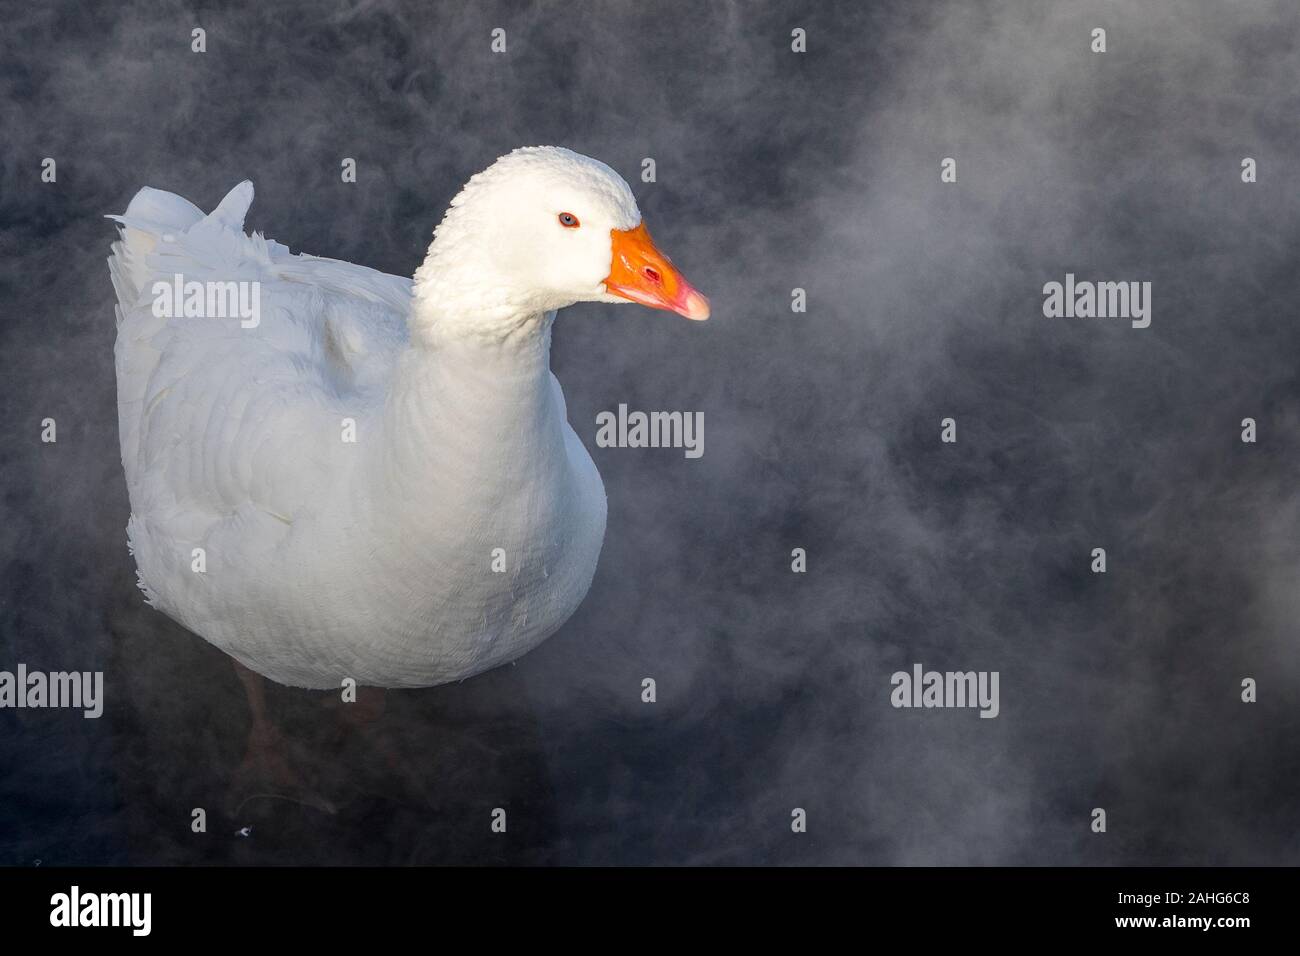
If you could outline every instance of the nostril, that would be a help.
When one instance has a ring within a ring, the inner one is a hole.
[[[661,282],[661,277],[659,272],[650,266],[643,267],[643,273],[647,279],[655,283]]]

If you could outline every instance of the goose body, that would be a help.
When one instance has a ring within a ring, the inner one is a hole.
[[[653,251],[626,183],[604,165],[565,150],[543,147],[516,151],[473,178],[452,204],[414,281],[335,260],[297,254],[242,227],[254,190],[242,182],[208,215],[174,194],[144,188],[129,204],[109,264],[118,297],[116,359],[121,449],[131,507],[127,534],[147,601],[255,671],[284,685],[336,689],[345,679],[381,687],[420,687],[461,679],[518,657],[556,631],[579,605],[591,585],[605,530],[606,496],[597,468],[567,420],[563,394],[548,365],[555,310],[577,300],[635,300],[704,318],[708,306],[686,283],[665,290],[666,259],[647,266]],[[257,307],[257,316],[176,315],[174,289],[234,282]],[[586,236],[557,216],[580,220]]]

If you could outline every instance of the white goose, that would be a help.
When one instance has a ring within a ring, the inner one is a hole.
[[[109,265],[119,301],[116,351],[121,449],[132,511],[127,532],[147,601],[263,676],[290,686],[337,689],[345,678],[377,687],[422,687],[462,678],[517,658],[557,630],[574,611],[590,587],[603,539],[607,504],[599,473],[567,419],[562,392],[548,365],[554,311],[579,301],[637,302],[705,320],[710,307],[653,245],[627,183],[606,165],[564,148],[517,149],[471,179],[453,201],[413,281],[332,259],[301,255],[242,229],[254,188],[242,182],[208,215],[177,195],[145,187],[130,202]],[[208,293],[233,280],[260,310],[238,317],[168,316],[173,284],[199,282]]]

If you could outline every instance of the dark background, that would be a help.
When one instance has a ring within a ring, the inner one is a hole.
[[[607,3],[4,3],[0,39],[0,475],[0,668],[105,670],[107,711],[97,722],[68,711],[0,711],[0,863],[377,863],[1274,864],[1300,861],[1296,611],[1300,550],[1297,345],[1300,11],[1293,2]],[[258,187],[248,226],[300,250],[411,275],[459,184],[514,146],[559,143],[606,161],[630,181],[656,238],[715,306],[706,326],[630,306],[580,305],[560,314],[552,359],[574,422],[606,479],[610,523],[593,590],[570,624],[517,664],[448,687],[390,693],[380,719],[351,727],[327,695],[273,688],[270,700],[300,773],[338,808],[332,815],[286,800],[251,800],[236,814],[230,783],[250,722],[241,688],[223,654],[141,603],[124,537],[128,510],[116,429],[109,221],[143,184],[176,191],[208,209],[246,176]],[[892,709],[888,675],[912,666],[1001,672],[1001,715]],[[1065,276],[1153,282],[1153,324],[1043,318],[1041,286]],[[594,448],[595,415],[618,406],[704,411],[706,452]],[[508,808],[509,834],[489,834],[489,811]],[[959,443],[940,444],[939,420],[957,418]],[[1089,573],[1091,548],[1107,548],[1109,573]],[[1259,161],[1259,183],[1240,182],[1241,157]],[[791,807],[807,808],[808,833],[790,833]],[[340,183],[341,158],[358,159],[358,183]],[[191,808],[208,809],[208,833],[190,833]],[[43,417],[58,420],[58,444],[38,441]],[[790,573],[791,548],[807,548],[808,573]],[[939,183],[944,156],[958,159],[958,183]],[[1094,806],[1108,809],[1109,832],[1089,832]],[[507,29],[508,54],[489,52],[492,28]],[[1259,681],[1259,703],[1240,702],[1244,676]],[[1239,441],[1245,416],[1259,421],[1258,444]],[[790,312],[791,288],[807,289],[808,313]],[[1108,53],[1089,52],[1095,26],[1108,29]],[[57,184],[39,181],[44,156],[58,160]],[[807,29],[808,53],[790,52],[792,28]],[[189,52],[193,27],[207,29],[207,53]],[[640,702],[645,676],[657,679],[659,703]],[[644,156],[657,160],[658,182],[639,182]]]

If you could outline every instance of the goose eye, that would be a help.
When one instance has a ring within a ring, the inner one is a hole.
[[[577,218],[572,213],[564,212],[559,214],[559,221],[561,225],[567,228],[577,228],[580,224]]]

